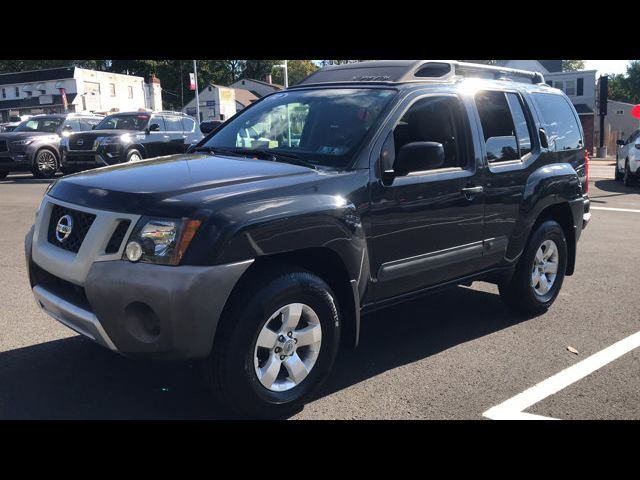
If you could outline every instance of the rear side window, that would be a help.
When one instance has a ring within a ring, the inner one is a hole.
[[[504,92],[492,91],[484,91],[476,94],[475,99],[480,119],[483,132],[488,162],[498,162],[516,160],[520,158],[518,151],[518,144],[515,132],[515,128],[508,101]]]
[[[518,145],[520,159],[524,157],[531,152],[532,148],[531,136],[531,126],[524,111],[524,105],[520,96],[514,93],[506,93],[506,97],[508,102],[514,123],[516,138]]]
[[[63,128],[67,128],[67,127],[71,129],[71,131],[76,132],[81,131],[80,124],[78,120],[76,119],[67,119],[64,124]]]
[[[582,148],[582,140],[581,131],[575,116],[573,110],[566,99],[560,95],[541,93],[533,93],[532,98],[541,114],[542,124],[547,136],[550,150],[558,151]]]
[[[178,117],[174,117],[168,116],[170,117],[165,117],[166,129],[171,132],[181,132],[182,130],[182,126],[181,119]]]
[[[194,120],[190,118],[187,118],[183,117],[182,119],[182,123],[183,129],[185,132],[189,132],[193,131],[195,124]]]

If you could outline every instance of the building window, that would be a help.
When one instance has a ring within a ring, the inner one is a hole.
[[[209,93],[210,92],[212,91],[212,87],[210,85],[208,88]]]
[[[545,83],[551,87],[553,87],[553,81],[549,80]]]
[[[564,82],[562,81],[554,81],[554,87],[557,89],[564,90]]]
[[[26,91],[26,95],[27,97],[31,97],[32,96],[32,92],[30,91]]]
[[[584,94],[584,79],[582,78],[578,78],[577,81],[577,90],[576,95],[579,96],[583,96]]]
[[[39,90],[42,95],[45,95],[46,94],[46,90],[44,89],[40,89],[42,90]]]
[[[132,86],[128,86],[128,97],[129,99],[133,99],[133,88]]]
[[[2,88],[2,98],[5,99],[6,97],[6,89],[4,88]]]
[[[114,83],[110,83],[109,85],[110,95],[111,97],[115,97],[116,96],[115,85]]]
[[[15,87],[15,97],[20,97],[20,92],[19,87]]]
[[[616,115],[624,115],[624,111],[622,110],[617,110],[616,113]]]
[[[575,85],[575,81],[576,80],[572,79],[566,81],[565,92],[568,96],[575,96],[576,90]]]

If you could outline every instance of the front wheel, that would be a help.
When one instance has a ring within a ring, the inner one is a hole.
[[[58,169],[59,165],[56,155],[51,150],[44,148],[37,152],[34,161],[32,169],[32,174],[38,178],[53,178]]]
[[[616,159],[616,163],[614,167],[614,177],[615,181],[621,181],[623,177],[623,174],[619,171],[618,166],[618,162]]]
[[[624,173],[623,182],[625,186],[630,187],[634,185],[634,179],[632,173],[631,173],[628,161],[625,164],[625,169]]]
[[[126,162],[135,162],[140,161],[142,160],[142,156],[140,152],[136,149],[132,149],[127,152],[126,157]]]
[[[265,274],[255,278],[249,285],[245,283],[225,310],[211,355],[205,365],[206,381],[216,396],[237,413],[253,418],[280,418],[295,411],[307,401],[326,377],[334,362],[339,344],[340,324],[336,298],[331,289],[320,277],[304,270],[292,269],[278,274]]]
[[[567,262],[567,242],[562,228],[555,220],[547,220],[539,225],[532,235],[519,261],[515,271],[510,280],[499,285],[500,295],[509,308],[518,313],[529,314],[537,314],[544,313],[556,299],[562,285],[565,274]]]

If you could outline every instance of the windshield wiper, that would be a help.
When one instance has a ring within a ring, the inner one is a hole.
[[[253,157],[275,161],[280,161],[307,167],[317,170],[317,166],[310,162],[300,159],[296,154],[287,152],[275,152],[269,149],[234,148],[223,148],[202,146],[194,149],[194,152],[202,151],[215,154],[249,157]]]

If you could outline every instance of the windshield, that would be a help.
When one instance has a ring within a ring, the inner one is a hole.
[[[388,89],[319,89],[315,90],[282,92],[271,96],[221,126],[218,131],[201,146],[213,149],[228,150],[238,149],[267,150],[275,154],[279,152],[291,154],[307,162],[322,166],[344,167],[376,121],[396,91]]]
[[[19,124],[13,131],[16,132],[39,132],[56,133],[58,129],[61,125],[64,119],[59,117],[42,117],[40,118],[27,120]]]
[[[149,120],[150,116],[149,114],[123,114],[121,115],[112,115],[105,118],[95,127],[95,130],[105,130],[109,129],[124,130],[143,130],[146,126]]]

